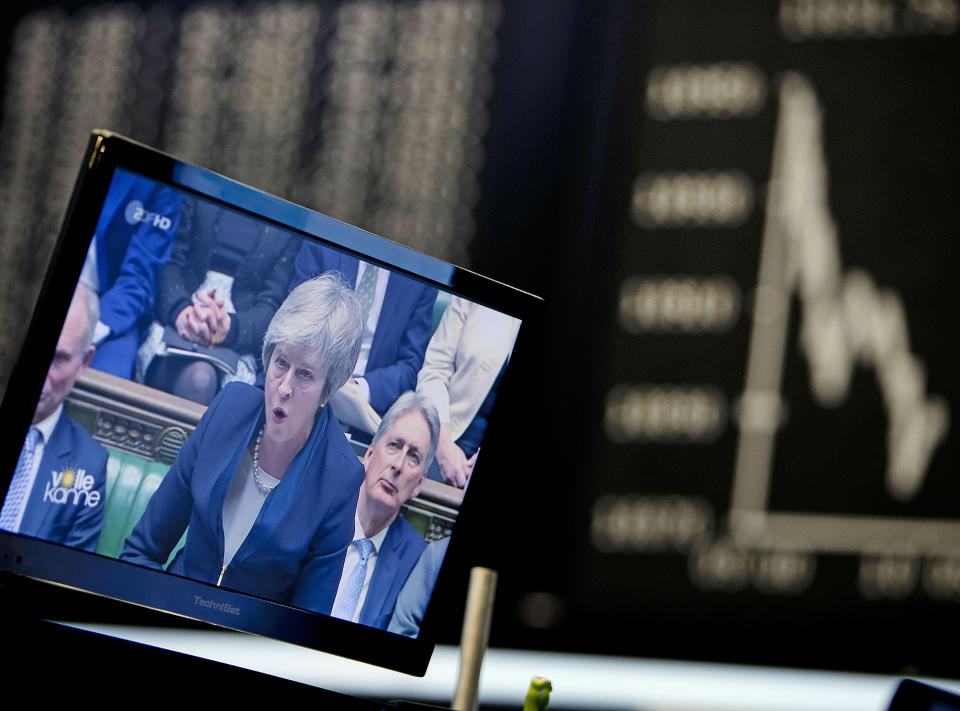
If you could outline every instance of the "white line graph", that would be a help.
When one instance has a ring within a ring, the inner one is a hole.
[[[779,514],[767,510],[775,437],[781,421],[782,403],[780,392],[792,296],[796,294],[800,304],[800,346],[809,365],[811,393],[820,406],[833,407],[845,401],[853,372],[858,364],[873,369],[888,419],[886,489],[891,498],[907,502],[922,489],[930,458],[949,432],[949,406],[942,397],[926,394],[926,371],[920,358],[912,353],[903,302],[897,291],[879,288],[867,272],[854,268],[844,271],[840,256],[837,228],[828,205],[828,174],[823,144],[821,110],[814,88],[802,74],[786,73],[779,84],[779,106],[745,385],[740,408],[740,432],[736,458],[730,518],[731,531],[738,541],[756,541],[777,531],[791,538],[801,537],[818,550],[861,550],[877,538],[901,540],[904,532],[897,521],[807,514]],[[960,523],[921,521],[904,525],[931,524],[920,535],[926,543],[960,542]]]

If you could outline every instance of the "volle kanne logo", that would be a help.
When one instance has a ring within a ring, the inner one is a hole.
[[[60,505],[72,505],[94,507],[101,502],[101,492],[94,489],[95,479],[92,475],[87,474],[84,469],[69,465],[60,471],[51,471],[50,481],[46,483],[43,501]]]

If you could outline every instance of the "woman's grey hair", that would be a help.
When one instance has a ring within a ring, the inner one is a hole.
[[[439,416],[436,406],[432,400],[423,394],[413,391],[407,391],[400,396],[387,411],[379,426],[371,444],[371,448],[375,448],[383,437],[400,417],[415,409],[420,411],[427,423],[430,433],[430,442],[424,467],[424,472],[428,469],[432,462],[437,448],[440,425]]]
[[[353,291],[338,272],[329,272],[300,284],[291,291],[275,313],[265,333],[262,351],[264,370],[268,368],[274,348],[280,343],[315,354],[326,376],[320,403],[325,403],[352,375],[360,353],[362,330],[361,308]]]

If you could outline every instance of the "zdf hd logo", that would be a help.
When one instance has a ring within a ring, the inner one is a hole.
[[[124,216],[127,223],[131,225],[135,225],[143,223],[149,223],[163,231],[169,231],[172,226],[172,221],[169,217],[147,210],[139,200],[132,200],[126,206],[124,212]]]

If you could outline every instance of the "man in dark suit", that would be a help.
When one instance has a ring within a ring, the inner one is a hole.
[[[105,200],[88,253],[81,280],[99,295],[99,317],[94,330],[94,344],[98,347],[90,367],[128,379],[133,375],[136,351],[152,318],[159,269],[169,259],[175,234],[179,225],[182,193],[123,170],[117,170]]]
[[[108,454],[85,430],[63,412],[63,403],[77,379],[93,358],[95,349],[92,345],[93,332],[98,316],[97,296],[81,283],[74,293],[21,455],[0,514],[0,528],[66,544],[73,547],[95,552],[104,516],[104,492]]]
[[[363,457],[365,477],[358,496],[354,539],[349,546],[332,614],[336,617],[383,629],[389,624],[399,593],[426,546],[424,539],[400,514],[401,506],[419,493],[436,448],[439,431],[439,417],[431,400],[414,392],[405,392],[386,413],[370,446]]]
[[[389,272],[344,253],[305,242],[297,256],[291,288],[305,280],[329,271],[339,272],[350,287],[355,289],[364,309],[364,331],[361,344],[361,353],[354,375],[330,401],[340,421],[366,442],[377,427],[380,419],[401,393],[414,389],[433,327],[433,309],[437,296],[437,289],[400,274]]]

